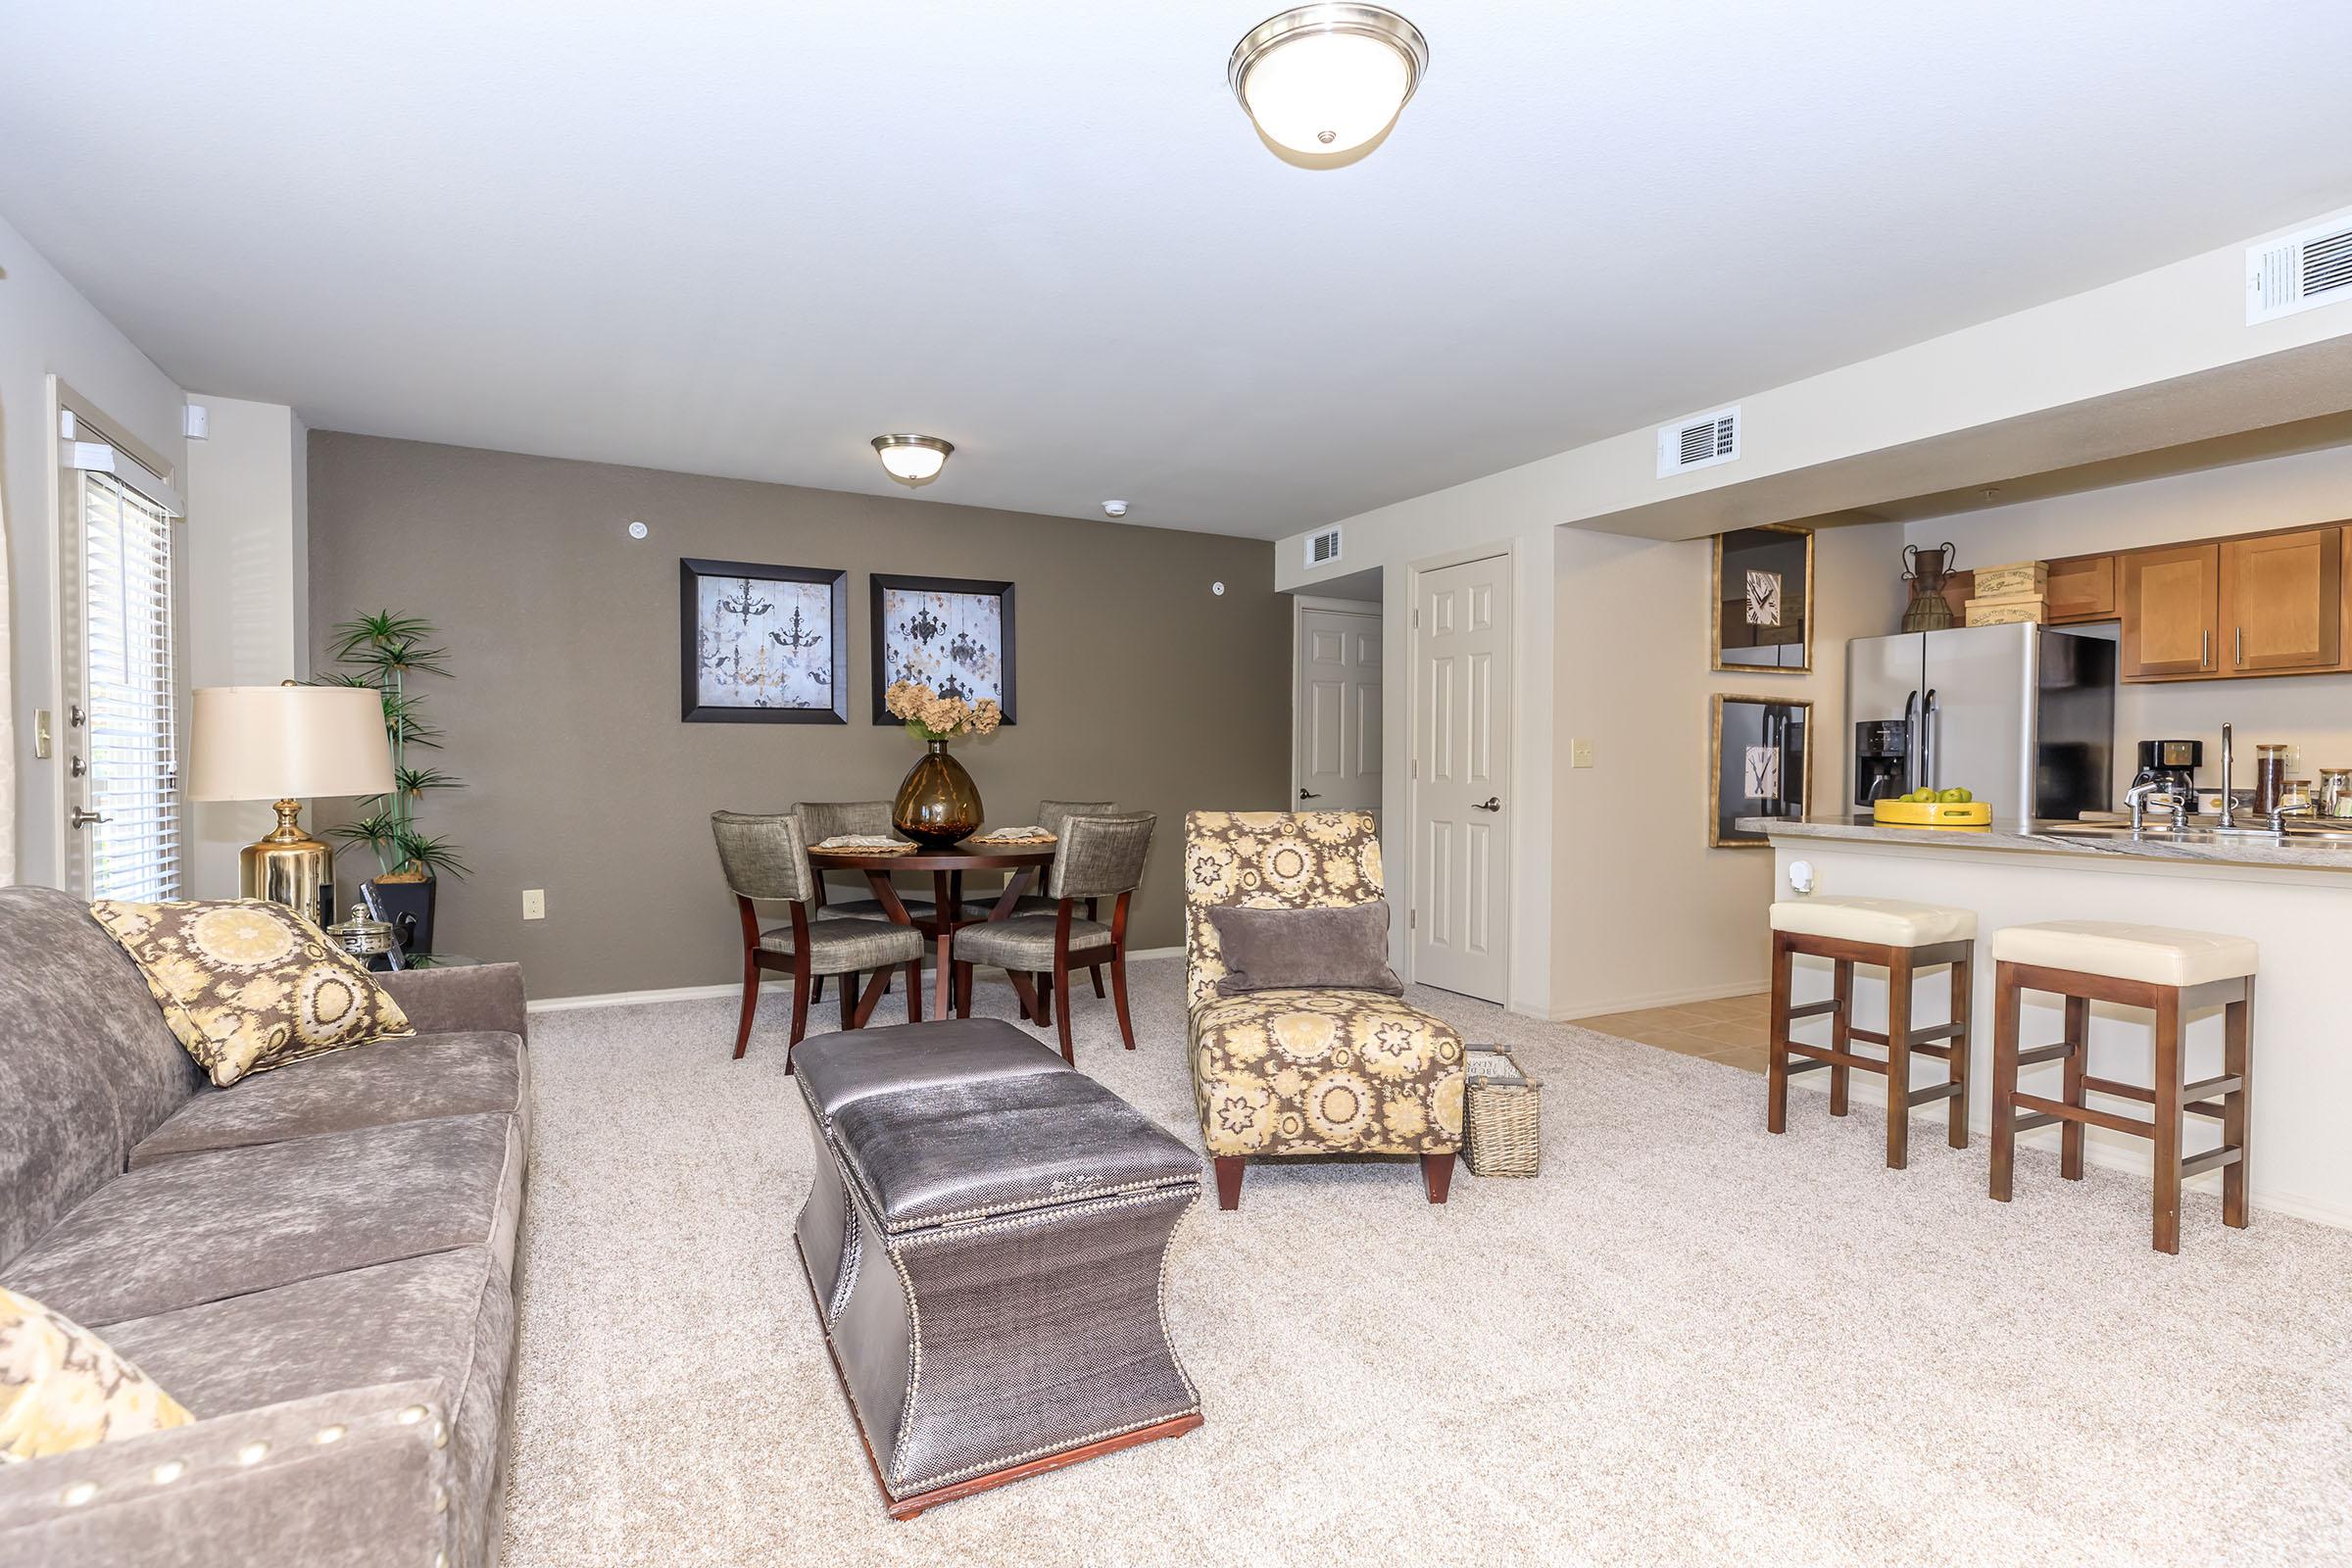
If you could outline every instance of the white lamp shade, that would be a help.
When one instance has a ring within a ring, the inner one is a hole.
[[[193,694],[190,796],[197,801],[238,801],[369,796],[389,793],[394,785],[380,695],[369,688],[286,686],[198,688]]]
[[[1279,44],[1249,68],[1241,91],[1249,112],[1269,139],[1295,152],[1313,155],[1345,153],[1375,139],[1395,121],[1414,85],[1411,62],[1396,46],[1386,39],[1346,32],[1306,32]]]

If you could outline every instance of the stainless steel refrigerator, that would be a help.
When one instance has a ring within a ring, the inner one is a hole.
[[[1934,631],[1851,640],[1847,652],[1847,724],[1852,805],[1865,811],[1872,802],[1924,786],[1967,788],[1992,808],[1995,822],[2076,817],[2084,810],[2109,809],[2113,773],[2117,645],[2102,635],[2017,624]]]

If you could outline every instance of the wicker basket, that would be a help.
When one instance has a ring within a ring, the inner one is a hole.
[[[1466,1054],[1466,1158],[1472,1174],[1482,1177],[1536,1177],[1540,1170],[1541,1084],[1525,1076],[1508,1053],[1495,1048],[1471,1048]]]

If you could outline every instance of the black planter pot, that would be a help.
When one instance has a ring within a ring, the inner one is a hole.
[[[436,880],[429,877],[420,882],[368,881],[366,886],[378,917],[400,928],[403,954],[410,956],[429,955],[433,949]]]

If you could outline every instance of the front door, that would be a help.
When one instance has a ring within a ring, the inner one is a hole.
[[[1356,809],[1376,812],[1381,803],[1381,621],[1378,613],[1310,609],[1300,610],[1295,701],[1294,798],[1298,810]]]
[[[1418,574],[1413,627],[1412,863],[1410,937],[1412,980],[1499,1003],[1507,1001],[1510,722],[1509,671],[1511,657],[1509,558],[1499,556]]]

